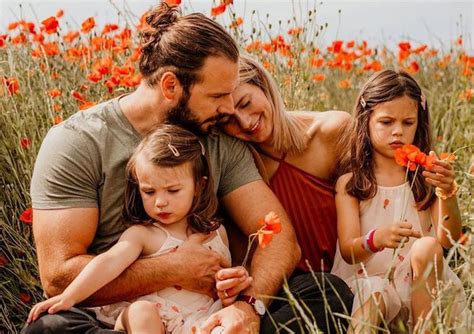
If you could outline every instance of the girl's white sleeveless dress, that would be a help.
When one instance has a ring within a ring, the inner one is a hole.
[[[142,300],[148,301],[155,304],[164,323],[165,327],[166,333],[180,334],[197,333],[197,329],[201,323],[205,321],[208,317],[222,308],[221,300],[214,300],[209,296],[195,292],[183,289],[177,285],[128,301],[120,302],[105,306],[90,308],[89,309],[94,311],[98,320],[112,327],[113,327],[117,318],[123,309],[135,301]],[[229,249],[224,243],[218,230],[215,237],[203,244],[203,246],[215,251],[225,258],[231,264],[231,255]],[[184,241],[170,235],[168,231],[157,224],[153,224],[162,230],[166,233],[167,238],[161,248],[154,254],[149,255],[145,257],[159,256],[176,250]]]
[[[368,301],[375,292],[381,293],[386,309],[385,320],[389,323],[397,317],[411,326],[411,301],[412,273],[410,262],[411,248],[416,239],[410,238],[403,248],[399,248],[394,255],[394,249],[386,249],[372,255],[362,263],[351,265],[345,262],[341,255],[338,243],[332,273],[340,277],[348,284],[355,296],[352,310],[352,314]],[[413,223],[413,229],[420,231],[422,235],[436,237],[429,210],[417,211],[413,194],[407,182],[399,186],[391,187],[378,186],[377,194],[374,198],[360,202],[360,213],[361,235],[366,235],[370,230],[399,220],[404,203],[408,200],[405,217],[406,221]],[[454,308],[453,313],[459,315],[466,311],[466,297],[460,280],[449,267],[448,263],[444,260],[442,280],[448,285],[442,288],[452,294]]]

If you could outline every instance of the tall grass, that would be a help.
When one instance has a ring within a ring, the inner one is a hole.
[[[95,27],[84,33],[77,26],[78,38],[68,41],[64,18],[58,18],[59,26],[52,34],[40,30],[48,23],[35,22],[34,35],[30,25],[23,21],[0,34],[0,129],[1,153],[0,274],[0,332],[19,332],[31,305],[42,299],[35,251],[27,209],[31,206],[29,187],[35,159],[43,138],[49,129],[78,110],[132,90],[139,78],[136,73],[138,43],[136,36],[138,19],[102,35],[103,27]],[[226,27],[243,49],[259,58],[277,79],[288,110],[325,110],[334,109],[351,111],[360,86],[373,71],[388,67],[409,70],[423,87],[430,106],[436,150],[451,152],[474,142],[474,75],[474,57],[466,54],[461,40],[454,41],[450,50],[434,50],[429,46],[408,44],[405,40],[399,45],[372,47],[362,40],[352,41],[335,41],[328,47],[319,46],[319,38],[326,26],[319,24],[314,9],[307,12],[300,19],[292,18],[285,24],[280,25],[281,35],[271,35],[268,24],[255,13],[241,22],[229,6],[231,24]],[[472,146],[457,151],[456,178],[460,186],[458,195],[463,221],[464,238],[447,254],[453,269],[462,279],[472,310],[473,296],[473,239],[474,219],[472,193],[474,178],[467,173],[472,162],[474,150]],[[446,308],[437,307],[436,332],[445,333],[450,331],[449,325],[443,323]],[[318,332],[309,316],[304,327],[306,332]],[[289,296],[295,306],[295,312],[299,313],[305,307],[295,298]],[[472,323],[454,330],[461,331],[472,329]],[[249,25],[251,33],[244,33],[243,25]],[[437,299],[435,305],[443,300],[443,292]],[[123,17],[131,17],[128,12]]]

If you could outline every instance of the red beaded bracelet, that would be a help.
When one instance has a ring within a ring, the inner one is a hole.
[[[376,229],[371,229],[373,230],[370,230],[366,237],[368,247],[372,253],[374,253],[382,251],[384,249],[383,247],[381,248],[380,249],[375,246],[374,241],[374,237]]]

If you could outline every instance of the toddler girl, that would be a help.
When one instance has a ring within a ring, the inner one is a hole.
[[[74,281],[60,294],[34,306],[30,313],[28,322],[35,320],[41,312],[55,313],[61,310],[66,310],[85,299],[118,276],[139,257],[157,256],[174,251],[187,239],[203,233],[209,236],[202,245],[222,255],[223,260],[222,267],[231,266],[231,259],[226,232],[219,222],[213,218],[217,207],[217,199],[214,193],[210,170],[203,145],[195,135],[188,131],[173,125],[163,125],[143,139],[128,162],[127,169],[128,182],[126,190],[123,214],[124,221],[132,224],[121,236],[117,243],[109,250],[97,256],[89,262]],[[200,324],[212,314],[222,308],[221,300],[215,301],[211,297],[174,286],[133,300],[100,307],[93,308],[99,320],[114,327],[115,330],[124,330],[131,333],[197,333]]]

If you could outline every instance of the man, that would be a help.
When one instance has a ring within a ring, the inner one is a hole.
[[[143,135],[159,124],[166,122],[176,123],[200,133],[207,133],[216,122],[233,113],[232,92],[237,85],[238,73],[238,49],[231,37],[215,22],[199,13],[181,16],[177,8],[162,4],[148,13],[147,21],[149,26],[142,33],[142,53],[139,66],[144,79],[136,91],[128,95],[111,100],[79,113],[50,130],[41,147],[34,170],[31,187],[34,215],[33,231],[36,243],[41,281],[47,295],[52,296],[62,292],[94,255],[108,249],[118,238],[125,228],[120,216],[125,186],[125,168],[126,162]],[[282,230],[267,248],[255,251],[250,268],[252,283],[233,304],[216,313],[204,326],[204,332],[209,332],[214,326],[222,325],[228,333],[258,333],[260,325],[259,305],[270,302],[264,296],[276,295],[285,277],[290,275],[300,257],[300,251],[291,225],[283,209],[273,194],[260,178],[246,145],[219,133],[205,138],[206,149],[216,184],[216,190],[222,204],[240,229],[248,235],[259,228],[257,221],[270,211],[276,211],[281,218]],[[215,295],[215,276],[221,268],[220,259],[215,253],[202,247],[200,241],[191,238],[175,252],[155,258],[139,259],[121,275],[85,301],[82,306],[98,306],[126,300],[177,284],[187,289]],[[24,329],[23,333],[110,333],[115,332],[104,328],[86,311],[75,308],[70,311],[42,317]],[[195,273],[192,278],[183,274],[191,272]],[[231,294],[237,294],[240,290],[236,287]]]
[[[144,79],[138,89],[129,95],[109,101],[77,114],[51,130],[46,137],[39,153],[33,175],[31,189],[34,212],[33,231],[36,243],[41,281],[47,295],[52,296],[61,292],[91,259],[94,255],[108,249],[126,228],[120,218],[125,182],[125,164],[141,137],[157,125],[166,122],[176,123],[204,134],[221,118],[233,113],[232,93],[238,81],[238,49],[231,37],[215,22],[201,14],[181,16],[177,8],[172,8],[163,3],[150,12],[147,21],[149,25],[142,35],[143,46],[139,67]],[[280,287],[284,276],[291,273],[300,255],[293,230],[284,211],[272,193],[261,180],[246,145],[218,133],[205,141],[221,202],[241,229],[248,235],[259,228],[257,221],[270,211],[277,211],[282,221],[282,231],[267,249],[256,252],[251,265],[252,286],[241,293],[248,296],[274,295]],[[140,259],[119,277],[88,299],[83,305],[102,305],[129,299],[177,284],[187,289],[214,294],[216,273],[220,268],[220,258],[211,251],[204,249],[198,241],[190,240],[172,254],[150,259]],[[24,333],[49,332],[106,333],[111,331],[103,328],[87,313],[78,309],[68,312],[44,316],[24,329]],[[237,301],[219,312],[215,319],[232,333],[258,332],[260,317],[255,311],[253,304],[245,301]],[[191,272],[196,273],[192,278],[182,274]]]

